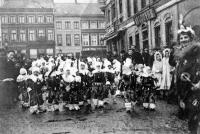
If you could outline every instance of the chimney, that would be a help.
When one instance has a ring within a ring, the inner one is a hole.
[[[75,4],[79,3],[77,1],[77,0],[75,0]]]

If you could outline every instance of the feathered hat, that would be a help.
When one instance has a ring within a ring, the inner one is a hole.
[[[183,15],[180,15],[179,22],[180,28],[177,33],[179,34],[177,35],[183,34],[187,34],[191,36],[194,36],[195,34],[195,32],[190,25],[190,27],[185,26],[184,24]]]

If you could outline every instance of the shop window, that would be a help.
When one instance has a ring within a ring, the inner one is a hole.
[[[155,46],[156,48],[160,48],[161,42],[161,38],[160,29],[160,25],[156,25],[158,26],[155,26],[154,31],[155,29]]]
[[[148,26],[145,24],[143,24],[142,27],[142,38],[143,44],[143,48],[147,48],[148,49],[149,48],[148,37]]]
[[[36,59],[37,57],[37,49],[30,49],[30,58]]]
[[[139,33],[136,33],[135,36],[135,45],[137,50],[140,50],[140,44]]]
[[[46,54],[49,55],[53,55],[53,49],[49,48],[51,49],[46,49]]]
[[[166,44],[167,46],[171,46],[172,42],[173,42],[173,38],[172,25],[172,21],[169,21],[165,23],[165,28],[166,32],[165,30],[166,34]]]

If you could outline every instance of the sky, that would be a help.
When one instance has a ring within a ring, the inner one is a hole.
[[[75,1],[73,0],[54,0],[56,4],[57,3],[73,3]],[[76,0],[80,3],[93,3],[97,2],[97,0]]]

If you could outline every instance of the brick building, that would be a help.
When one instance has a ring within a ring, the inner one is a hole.
[[[199,13],[200,7],[200,2],[197,0],[106,0],[106,6],[102,7],[102,9],[105,13],[106,21],[106,34],[105,39],[108,50],[116,50],[119,52],[122,50],[127,50],[131,45],[135,45],[137,49],[142,51],[144,47],[150,49],[158,48],[162,48],[167,46],[171,46],[172,42],[177,42],[177,31],[179,27],[179,16],[182,15],[184,16],[184,20],[186,25],[191,25],[196,30],[197,36],[200,36],[200,25],[199,27],[200,17]]]
[[[103,39],[105,32],[105,20],[103,12],[100,9],[101,4],[97,3],[66,3],[58,4],[59,3],[55,4],[55,21],[56,51],[57,54],[61,53],[67,55],[72,55],[77,57],[82,56],[96,56],[105,54],[106,48],[106,47],[102,39]]]
[[[54,37],[54,11],[53,0],[5,0],[2,5],[0,9],[1,22],[2,44],[2,45],[6,47],[10,50],[14,50],[19,53],[26,53],[29,57],[34,58],[38,57],[39,55],[44,54],[53,55],[54,53],[55,46]]]

